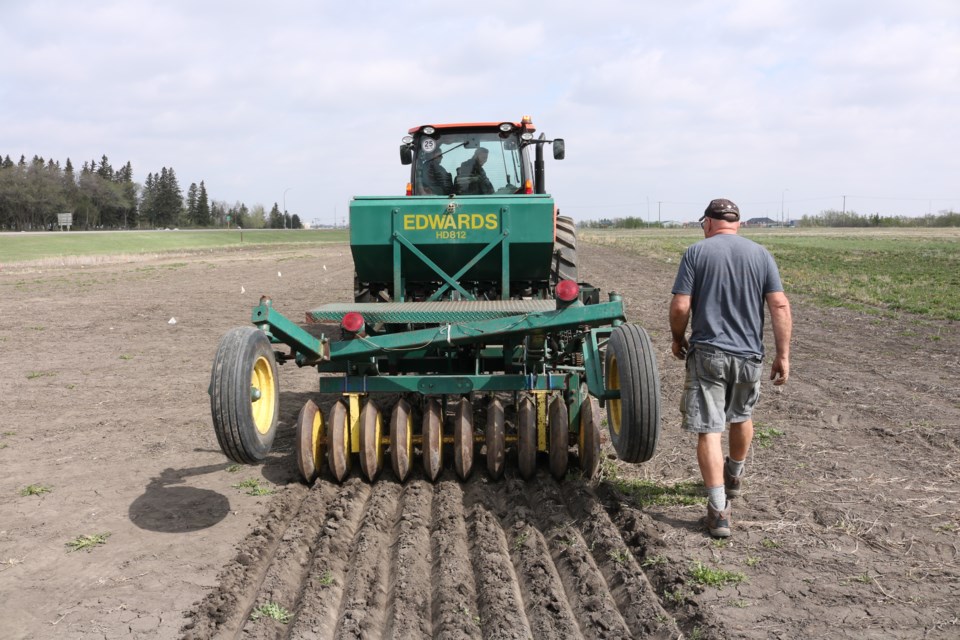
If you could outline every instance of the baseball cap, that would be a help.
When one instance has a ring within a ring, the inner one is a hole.
[[[740,213],[737,205],[730,200],[721,198],[715,199],[710,202],[705,210],[701,220],[706,217],[725,220],[731,222],[740,220]]]

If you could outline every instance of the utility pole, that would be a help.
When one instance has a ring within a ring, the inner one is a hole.
[[[293,188],[289,187],[284,190],[283,195],[283,217],[284,229],[288,228],[286,222],[287,220],[287,213],[285,201],[286,195],[287,192]]]
[[[658,201],[658,224],[662,226],[661,213],[661,207],[662,201]]]
[[[783,189],[781,199],[781,210],[780,214],[781,218],[781,227],[785,226],[784,207],[785,193],[790,189]]]
[[[846,203],[846,195],[842,195],[843,201],[842,213],[845,217]]]

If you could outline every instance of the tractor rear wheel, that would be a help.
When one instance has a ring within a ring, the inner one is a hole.
[[[578,281],[577,248],[576,228],[572,218],[565,216],[558,216],[556,223],[556,237],[554,247],[554,256],[552,266],[552,282],[554,286],[562,280],[569,280]]]
[[[276,359],[266,334],[253,326],[231,329],[220,341],[214,360],[209,391],[214,429],[221,449],[227,457],[236,462],[250,464],[262,462],[269,452],[276,434],[279,414],[279,391]]]
[[[607,344],[605,359],[605,386],[607,390],[620,392],[620,399],[607,399],[607,413],[612,443],[620,459],[632,463],[648,461],[654,454],[660,434],[660,387],[655,355],[648,335],[643,328],[630,324],[623,324],[614,328]]]

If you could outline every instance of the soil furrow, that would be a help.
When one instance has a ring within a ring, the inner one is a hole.
[[[289,611],[295,611],[302,584],[309,568],[313,545],[322,522],[322,517],[328,503],[335,495],[335,488],[326,483],[317,483],[304,500],[295,519],[283,534],[277,549],[271,560],[264,580],[258,591],[254,607],[271,603],[279,605]],[[282,637],[286,627],[280,623],[266,619],[252,620],[248,617],[244,623],[242,637],[259,639]]]
[[[411,478],[404,487],[400,499],[400,513],[394,526],[391,564],[393,568],[387,603],[385,638],[432,638],[431,609],[431,569],[430,554],[426,552],[430,547],[430,528],[433,487],[422,478]]]
[[[349,569],[339,616],[334,637],[338,639],[359,638],[382,638],[384,627],[387,591],[390,580],[389,550],[393,541],[394,524],[400,508],[399,499],[401,491],[401,484],[382,479],[374,484],[371,495],[365,507],[362,519],[349,553]]]
[[[606,583],[574,521],[567,509],[557,484],[552,478],[539,476],[536,481],[527,486],[525,492],[528,505],[535,505],[531,512],[536,519],[537,528],[542,534],[549,549],[554,565],[560,577],[573,613],[582,633],[585,638],[624,638],[632,635]]]
[[[563,500],[592,556],[628,626],[636,637],[677,638],[681,632],[675,621],[664,609],[651,583],[635,558],[631,548],[639,545],[637,541],[625,542],[620,532],[594,494],[578,483],[568,482],[560,487]]]
[[[213,637],[237,637],[248,617],[265,578],[273,562],[281,541],[293,521],[297,522],[301,508],[310,494],[309,488],[303,485],[290,485],[281,497],[273,502],[258,526],[242,542],[234,559],[222,570],[218,579],[219,587],[203,599],[193,617],[183,628],[184,639],[197,639]]]
[[[371,492],[371,486],[356,477],[348,479],[343,486],[330,485],[338,489],[336,496],[330,503],[315,542],[313,555],[303,586],[303,592],[297,607],[296,615],[288,631],[288,638],[329,638],[333,636],[349,570],[348,561],[353,542]]]
[[[524,495],[527,482],[516,476],[504,481],[505,495],[509,508],[501,517],[501,524],[507,536],[510,557],[518,576],[528,620],[532,628],[537,630],[537,638],[555,638],[560,639],[581,637],[581,633],[542,531],[536,525],[537,518],[528,504]],[[545,472],[541,468],[538,477]],[[538,505],[537,510],[544,506]]]
[[[482,637],[480,624],[487,624],[479,607],[476,581],[471,563],[464,509],[463,489],[455,479],[441,477],[433,488],[430,527],[431,546],[420,548],[419,552],[425,554],[425,549],[430,548],[432,595],[431,617],[433,637],[442,638],[450,637],[477,638]],[[496,616],[495,610],[491,608],[491,615]],[[523,636],[498,636],[503,637],[527,637]]]
[[[463,503],[467,508],[467,526],[470,542],[470,554],[477,586],[479,616],[484,637],[498,640],[520,638],[525,639],[534,637],[526,613],[518,579],[511,561],[507,540],[497,515],[493,510],[498,502],[504,505],[502,482],[483,486],[476,483],[470,484]],[[539,629],[536,637],[540,637]]]

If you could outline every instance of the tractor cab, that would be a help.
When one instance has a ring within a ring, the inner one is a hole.
[[[564,143],[562,139],[546,140],[544,136],[534,137],[535,128],[528,115],[518,122],[425,125],[410,129],[400,148],[401,163],[411,166],[410,182],[407,188],[407,195],[453,196],[458,195],[500,195],[545,193],[543,174],[543,144],[552,144],[554,159],[564,158]],[[531,161],[531,146],[534,150]]]

